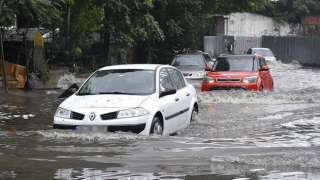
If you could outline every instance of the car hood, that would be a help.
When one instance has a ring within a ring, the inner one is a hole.
[[[174,66],[182,72],[191,72],[200,71],[204,71],[205,67],[206,66]]]
[[[92,95],[82,96],[72,95],[72,96],[65,100],[60,106],[62,108],[131,108],[138,107],[146,100],[151,96],[126,95]]]
[[[220,72],[211,72],[207,74],[207,76],[217,78],[240,78],[253,76],[257,76],[258,74],[258,72],[245,72],[247,71],[237,72],[222,71]]]

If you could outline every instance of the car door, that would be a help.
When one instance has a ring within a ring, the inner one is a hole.
[[[182,75],[178,70],[172,68],[168,68],[168,71],[174,84],[174,85],[177,89],[177,95],[179,99],[180,114],[179,127],[183,126],[184,125],[190,121],[190,112],[193,110],[191,109],[190,109],[192,98],[190,94],[189,89],[187,88],[185,80]]]
[[[165,118],[164,127],[165,134],[166,133],[178,128],[179,124],[180,113],[179,100],[176,92],[176,94],[166,96],[162,97],[159,99],[162,107],[162,112]],[[167,90],[165,89],[175,88],[169,75],[168,71],[164,68],[163,67],[160,71],[159,78],[159,86],[160,92]]]
[[[264,70],[260,70],[259,73],[260,78],[262,79],[262,83],[264,87],[265,90],[270,88],[269,85],[268,79],[269,73],[269,72]],[[265,65],[262,57],[257,58],[259,59],[259,68],[261,69],[262,66]]]

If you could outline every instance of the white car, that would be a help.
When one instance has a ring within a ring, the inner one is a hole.
[[[102,128],[110,132],[121,131],[138,133],[142,135],[151,135],[149,134],[164,135],[173,134],[182,129],[187,127],[191,121],[197,118],[198,110],[197,96],[195,88],[187,82],[179,70],[169,65],[163,65],[138,64],[134,65],[119,65],[104,67],[93,73],[79,89],[70,88],[69,91],[73,94],[60,104],[54,117],[54,128],[65,129],[88,129],[92,130]]]
[[[277,61],[276,57],[270,49],[266,48],[250,48],[247,53],[248,54],[259,54],[265,56],[265,58],[268,62]]]

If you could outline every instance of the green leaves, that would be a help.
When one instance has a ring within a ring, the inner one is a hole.
[[[301,23],[301,19],[307,16],[314,15],[319,15],[320,3],[318,0],[281,0],[276,3],[272,2],[265,2],[264,7],[264,9],[257,10],[256,13],[268,16],[274,18],[276,22],[276,24],[283,24],[284,22],[295,23]]]
[[[0,0],[0,24],[6,26],[14,24],[15,20],[15,15],[19,15],[23,18],[27,19],[31,21],[42,23],[48,23],[59,17],[60,17],[60,11],[59,9],[64,2],[64,0]]]

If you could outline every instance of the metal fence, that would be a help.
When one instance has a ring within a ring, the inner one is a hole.
[[[204,39],[204,51],[210,54],[210,56],[219,56],[219,55],[224,53],[228,53],[227,48],[227,42],[230,41],[234,41],[234,37],[232,36],[205,36]]]
[[[320,37],[279,37],[267,36],[263,36],[262,39],[262,46],[271,49],[275,55],[276,55],[278,60],[280,60],[285,63],[289,63],[295,60],[301,63],[308,64],[315,64],[320,65],[320,53],[319,49],[320,45]]]
[[[235,54],[246,54],[247,50],[254,47],[263,47],[271,49],[278,59],[285,63],[289,63],[293,61],[297,61],[304,64],[315,64],[320,65],[320,53],[319,49],[320,45],[320,37],[276,37],[272,36],[254,37],[245,37],[223,36],[205,36],[204,39],[204,50],[212,56],[217,56],[223,53],[227,53],[227,41],[235,41]]]
[[[262,38],[260,37],[246,37],[243,36],[239,37],[234,37],[235,41],[235,54],[247,54],[248,49],[257,47],[261,47],[262,45]]]

